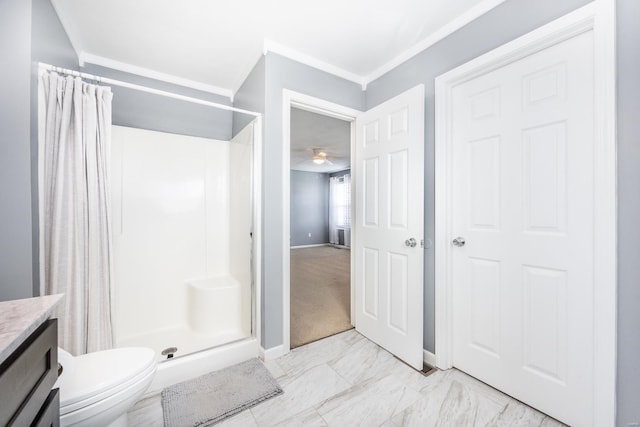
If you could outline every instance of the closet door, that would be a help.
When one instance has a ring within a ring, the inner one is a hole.
[[[586,32],[453,88],[453,208],[453,282],[452,287],[454,308],[453,341],[454,366],[516,398],[570,425],[591,425],[593,393],[594,210],[594,109],[593,32]]]

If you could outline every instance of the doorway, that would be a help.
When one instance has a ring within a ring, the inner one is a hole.
[[[283,94],[283,193],[284,204],[283,227],[283,353],[298,346],[353,328],[354,321],[352,277],[351,273],[352,257],[350,248],[355,237],[350,227],[349,208],[353,204],[350,180],[354,133],[354,121],[358,111],[309,96],[285,90]]]
[[[351,210],[351,141],[350,122],[292,106],[290,112],[290,318],[290,343],[293,348],[351,329],[350,303],[351,264],[350,260]]]

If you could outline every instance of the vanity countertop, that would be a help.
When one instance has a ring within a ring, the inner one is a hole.
[[[44,296],[0,302],[0,364],[4,362],[21,343],[47,319],[51,316],[53,310],[61,300],[63,296],[62,294]]]

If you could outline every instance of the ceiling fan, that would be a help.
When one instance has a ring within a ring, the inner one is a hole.
[[[321,149],[314,148],[313,150],[312,148],[313,154],[312,161],[316,164],[320,165],[326,163],[330,165],[334,165],[327,157],[327,153],[325,152]]]

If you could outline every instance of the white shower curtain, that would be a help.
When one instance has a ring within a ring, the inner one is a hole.
[[[59,320],[59,345],[75,355],[112,348],[111,296],[112,261],[111,254],[110,204],[108,180],[111,127],[111,106],[112,94],[110,88],[89,84],[78,78],[61,76],[53,72],[42,74],[39,84],[39,200],[40,235],[40,283],[42,295],[64,293],[65,297],[56,314]]]

